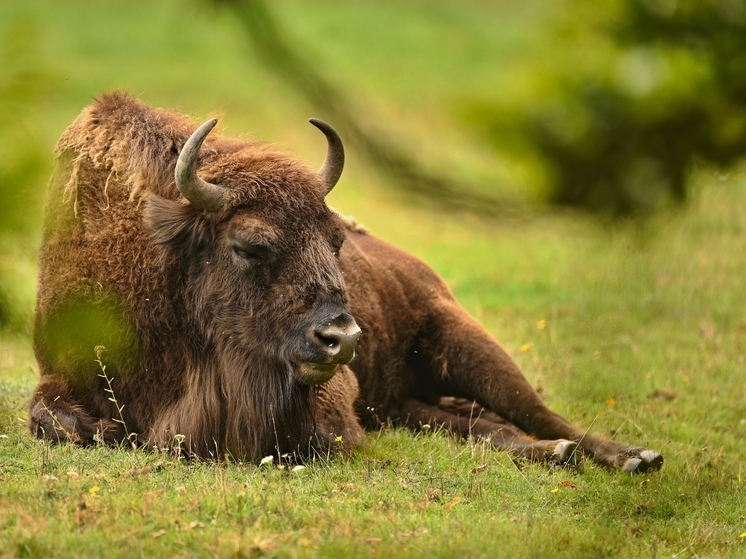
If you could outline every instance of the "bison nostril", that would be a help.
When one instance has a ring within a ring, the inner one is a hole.
[[[338,339],[321,334],[317,331],[315,334],[318,340],[324,345],[331,349],[339,349],[340,343]]]

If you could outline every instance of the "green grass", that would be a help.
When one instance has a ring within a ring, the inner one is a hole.
[[[490,557],[746,557],[746,376],[746,177],[735,171],[725,178],[703,170],[695,178],[701,188],[687,208],[648,221],[602,224],[583,216],[562,212],[528,212],[493,223],[430,212],[421,205],[391,195],[352,152],[344,178],[332,195],[334,206],[358,218],[376,234],[426,260],[445,278],[465,307],[503,343],[553,408],[593,432],[660,450],[667,460],[660,473],[634,477],[606,472],[586,462],[577,471],[514,463],[508,456],[474,443],[458,443],[437,432],[418,436],[392,428],[369,434],[364,447],[350,456],[315,462],[299,472],[235,463],[191,463],[168,456],[133,450],[46,445],[28,436],[26,406],[39,375],[26,333],[5,331],[0,340],[0,557]],[[150,102],[200,115],[222,110],[227,132],[280,140],[315,165],[323,158],[323,144],[305,120],[309,111],[250,58],[232,22],[223,14],[172,1],[115,3],[30,1],[0,4],[0,28],[19,17],[36,29],[39,58],[51,78],[50,94],[18,114],[19,121],[51,151],[55,138],[93,96],[119,86]],[[481,13],[476,1],[459,10],[442,1],[424,15],[416,3],[382,2],[379,12],[363,2],[288,2],[277,3],[287,27],[314,46],[325,70],[379,114],[419,142],[412,147],[428,159],[444,154],[479,175],[484,153],[466,154],[470,141],[449,120],[460,91],[500,86],[482,53],[490,48],[507,65],[539,16],[518,2],[503,1]],[[3,239],[1,267],[12,277],[15,301],[27,318],[33,309],[33,237]],[[465,55],[467,29],[477,38],[474,57]],[[387,29],[387,39],[371,49],[376,29]],[[501,33],[492,32],[503,14]]]
[[[168,456],[129,450],[46,445],[30,438],[25,429],[25,404],[37,378],[28,340],[4,336],[0,394],[0,450],[0,547],[9,556],[270,556],[451,557],[460,556],[563,557],[742,557],[746,552],[744,447],[746,420],[744,270],[746,266],[746,217],[737,209],[746,205],[746,181],[741,175],[722,184],[707,184],[687,211],[658,218],[644,226],[622,223],[606,229],[581,217],[546,215],[518,223],[489,225],[393,207],[386,208],[401,227],[411,226],[407,236],[393,228],[388,233],[429,261],[446,277],[467,307],[505,344],[552,406],[578,424],[606,436],[647,445],[666,455],[662,472],[643,476],[612,474],[585,462],[578,471],[514,464],[507,455],[473,443],[457,443],[440,434],[418,435],[387,429],[369,434],[365,447],[351,456],[316,462],[299,473],[245,464],[186,463]]]

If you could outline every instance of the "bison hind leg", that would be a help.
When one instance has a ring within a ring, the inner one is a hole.
[[[663,467],[664,457],[658,452],[641,447],[628,445],[615,441],[607,440],[587,434],[578,442],[583,453],[591,458],[597,463],[611,470],[620,470],[624,472],[636,474],[658,471]]]
[[[657,471],[661,469],[664,461],[663,457],[660,453],[650,450],[645,449],[638,452],[635,452],[636,456],[629,457],[624,462],[621,469],[626,472],[631,473],[644,473],[650,471]]]
[[[430,404],[414,399],[409,399],[402,408],[400,417],[404,424],[412,428],[418,429],[427,424],[433,427],[440,427],[463,438],[471,436],[488,441],[496,448],[508,451],[515,456],[538,462],[560,465],[577,465],[580,455],[577,442],[563,439],[555,440],[536,440],[529,437],[522,431],[496,414],[467,399],[448,397],[442,397],[437,404]]]

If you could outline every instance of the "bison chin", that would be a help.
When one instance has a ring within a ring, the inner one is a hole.
[[[339,363],[328,364],[314,363],[301,363],[295,371],[295,378],[298,383],[304,385],[316,385],[327,381],[335,375],[340,367]]]

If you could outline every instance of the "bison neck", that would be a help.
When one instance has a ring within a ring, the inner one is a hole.
[[[311,396],[309,388],[293,381],[289,371],[276,364],[272,367],[228,351],[222,357],[188,365],[184,379],[185,385],[182,397],[156,420],[149,442],[161,448],[173,448],[177,443],[190,455],[208,459],[227,459],[258,461],[264,456],[290,454],[307,455],[313,432],[313,419],[311,409]]]

